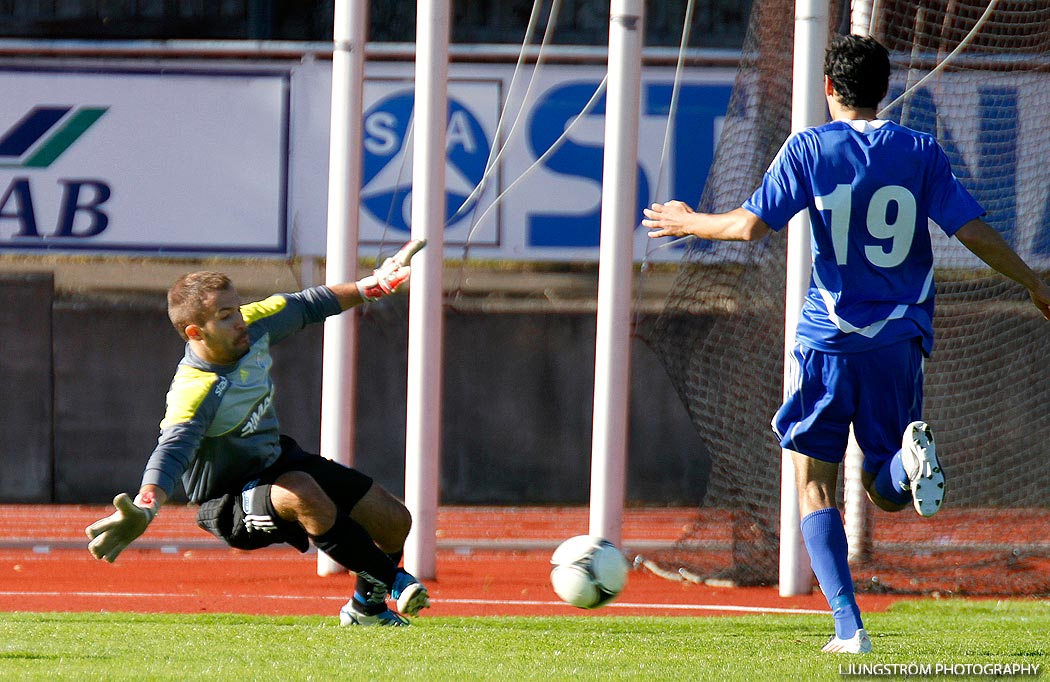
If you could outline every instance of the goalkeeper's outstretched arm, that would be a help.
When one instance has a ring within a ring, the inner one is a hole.
[[[393,293],[410,278],[411,270],[410,262],[413,256],[426,245],[426,240],[410,240],[395,255],[387,259],[371,274],[356,282],[328,285],[339,301],[343,311],[367,301],[371,302]]]
[[[95,558],[113,563],[121,552],[143,533],[158,513],[160,508],[167,499],[167,493],[157,485],[147,484],[142,486],[133,501],[127,493],[119,493],[113,501],[116,512],[88,526],[85,531],[90,540],[88,549]]]

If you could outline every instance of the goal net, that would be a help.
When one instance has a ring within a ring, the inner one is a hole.
[[[891,515],[866,504],[860,520],[849,520],[853,576],[859,590],[973,594],[1050,594],[1050,378],[1050,365],[1045,358],[1050,329],[1029,303],[1023,289],[987,269],[963,247],[932,226],[937,266],[936,344],[926,366],[925,419],[933,425],[948,483],[944,510],[927,520],[907,510]],[[768,425],[782,394],[786,239],[781,232],[756,245],[690,242],[661,314],[639,325],[639,333],[663,362],[701,437],[710,474],[697,515],[674,549],[648,557],[648,566],[671,577],[744,586],[777,583],[781,452]],[[1050,5],[1014,0],[953,0],[946,3],[882,0],[874,3],[863,28],[890,48],[894,71],[883,117],[935,135],[947,152],[957,176],[986,208],[988,221],[1039,271],[1050,267],[1050,127],[1042,121],[1050,106],[1046,75],[1050,62]],[[736,209],[752,191],[789,132],[794,0],[756,0],[728,114],[707,184],[695,197],[679,197],[708,212]],[[849,31],[851,16],[833,2],[831,32]]]

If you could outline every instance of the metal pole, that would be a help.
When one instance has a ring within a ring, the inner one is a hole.
[[[336,0],[334,17],[328,211],[326,254],[326,283],[333,284],[356,280],[359,224],[359,203],[361,182],[361,156],[363,76],[368,4],[366,0]],[[354,461],[355,406],[358,314],[353,310],[326,320],[324,328],[322,371],[321,452],[324,456],[350,466]],[[346,572],[344,568],[322,552],[318,556],[318,575]]]
[[[440,468],[443,325],[442,311],[443,233],[446,206],[445,187],[449,22],[450,0],[420,0],[417,7],[417,47],[415,93],[411,230],[413,238],[427,240],[428,246],[413,258],[409,318],[405,501],[413,515],[413,528],[405,548],[405,567],[422,580],[436,577],[436,538]]]
[[[863,453],[856,440],[853,428],[851,428],[843,468],[844,524],[848,542],[848,558],[850,563],[864,561],[870,552],[874,518],[872,510],[868,505],[862,479],[862,469]],[[868,36],[873,22],[873,11],[872,0],[854,0],[851,5],[851,32],[855,35]]]
[[[795,132],[824,122],[826,114],[823,86],[823,56],[828,37],[829,15],[828,0],[796,0],[794,28],[793,76],[791,130]],[[780,596],[791,596],[810,593],[812,589],[812,575],[800,528],[800,515],[793,462],[788,451],[784,451],[782,458],[779,588]],[[810,222],[803,211],[790,221],[788,231],[784,350],[785,356],[785,388],[789,380],[790,355],[794,346],[794,338],[802,303],[809,283],[811,267]]]
[[[590,532],[619,545],[621,539],[625,488],[628,435],[630,380],[630,319],[634,229],[640,220],[636,203],[638,181],[637,164],[641,63],[644,17],[644,0],[614,0],[611,7],[609,47],[609,71],[606,114],[600,247],[592,447]]]

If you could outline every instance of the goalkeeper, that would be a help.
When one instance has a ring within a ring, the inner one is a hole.
[[[942,505],[945,483],[930,427],[922,421],[923,365],[933,346],[934,288],[930,220],[1000,273],[1022,285],[1043,317],[1050,320],[1050,289],[983,218],[984,211],[952,173],[947,157],[933,137],[876,117],[877,106],[888,91],[890,64],[888,51],[872,38],[837,37],[825,54],[825,94],[832,121],[790,137],[765,174],[761,185],[741,207],[723,214],[696,213],[680,201],[652,205],[643,221],[651,237],[690,235],[706,239],[756,240],[784,227],[795,214],[807,209],[812,225],[813,272],[799,319],[784,402],[772,421],[781,446],[792,453],[801,512],[801,529],[815,575],[835,617],[835,634],[822,650],[839,653],[864,653],[872,651],[854,595],[843,522],[836,504],[837,479],[852,424],[864,457],[862,481],[873,504],[892,512],[912,505],[921,516],[932,516]]]
[[[427,588],[399,566],[412,519],[405,506],[365,474],[320,456],[304,452],[293,439],[280,433],[274,405],[270,347],[308,325],[393,292],[410,277],[410,257],[424,245],[414,240],[372,274],[357,282],[316,287],[292,294],[277,294],[259,302],[243,304],[228,276],[210,271],[183,275],[168,291],[168,315],[187,346],[171,384],[157,446],[148,460],[136,498],[120,493],[114,500],[116,512],[86,528],[93,556],[111,562],[144,532],[181,479],[191,503],[198,504],[197,523],[236,548],[249,550],[284,542],[305,553],[311,543],[357,575],[354,595],[340,611],[341,624],[403,626],[429,603]],[[387,607],[388,594],[396,601],[399,614]]]

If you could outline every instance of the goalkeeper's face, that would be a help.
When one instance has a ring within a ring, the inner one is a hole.
[[[246,325],[240,311],[240,297],[231,286],[229,289],[211,292],[204,298],[201,314],[202,324],[190,325],[187,331],[195,352],[203,359],[214,364],[231,364],[237,361],[247,353],[250,347]]]

